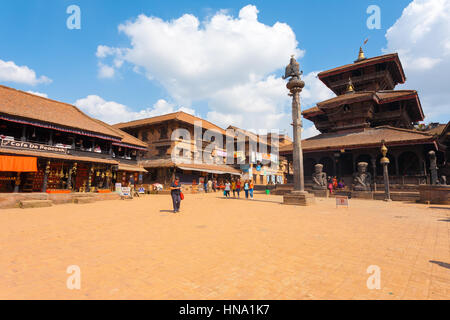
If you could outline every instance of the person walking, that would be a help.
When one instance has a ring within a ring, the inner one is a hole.
[[[333,184],[332,179],[330,176],[328,179],[328,189],[331,195],[332,193],[333,195]]]
[[[236,184],[236,190],[238,198],[240,198],[241,184],[241,183],[240,179],[237,179]]]
[[[244,186],[245,198],[248,199],[249,193],[249,183],[247,179],[244,184]]]
[[[233,197],[236,198],[236,182],[233,178],[231,184],[231,189],[233,193]]]
[[[249,184],[249,192],[251,199],[253,199],[253,195],[254,185],[252,179]]]
[[[207,193],[208,191],[207,179],[205,177],[204,181],[203,186],[204,184],[204,192]]]
[[[231,185],[229,181],[226,181],[225,186],[224,193],[226,198],[230,197],[230,193]]]
[[[178,177],[175,177],[175,179],[170,188],[171,192],[171,197],[172,197],[174,213],[176,213],[180,211],[181,199],[181,185]]]
[[[133,198],[135,191],[135,181],[134,176],[132,173],[129,178],[130,195],[131,198]]]
[[[212,187],[214,192],[217,192],[217,181],[215,178],[213,182],[213,187]]]
[[[333,188],[335,191],[338,187],[338,181],[336,176],[332,179],[333,184]]]
[[[208,192],[212,192],[213,186],[212,188],[213,184],[213,183],[211,179],[209,179],[208,182],[207,189],[208,187]]]

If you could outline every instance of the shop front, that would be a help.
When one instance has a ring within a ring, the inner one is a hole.
[[[62,154],[46,152],[32,151],[25,149],[12,149],[0,148],[0,193],[7,193],[16,192],[25,193],[39,192],[54,193],[89,192],[98,192],[110,190],[113,184],[113,180],[117,175],[118,162],[114,160],[75,156],[67,154]]]

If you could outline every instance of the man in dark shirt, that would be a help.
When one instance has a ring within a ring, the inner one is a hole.
[[[171,185],[170,189],[171,191],[171,195],[173,203],[174,213],[175,213],[179,212],[181,201],[181,194],[180,196],[181,191],[181,187],[178,176],[176,177],[174,181]]]

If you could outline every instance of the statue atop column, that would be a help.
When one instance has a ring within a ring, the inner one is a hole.
[[[289,65],[287,66],[285,70],[285,74],[282,79],[286,79],[290,78],[298,80],[303,73],[303,71],[300,71],[299,63],[295,60],[294,56],[292,54]]]
[[[357,166],[358,166],[357,172],[354,176],[354,190],[357,191],[371,191],[371,174],[367,171],[368,163],[364,162],[359,162]]]
[[[323,165],[321,164],[316,164],[315,167],[315,172],[312,177],[313,183],[313,187],[311,187],[315,190],[326,190],[327,188],[327,177],[326,173],[323,172]]]

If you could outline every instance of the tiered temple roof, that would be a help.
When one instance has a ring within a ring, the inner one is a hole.
[[[311,108],[303,111],[302,115],[307,119],[312,121],[321,134],[303,141],[302,145],[305,152],[315,152],[376,147],[380,145],[380,141],[384,140],[388,145],[436,144],[436,132],[415,130],[415,125],[425,118],[417,91],[413,90],[394,90],[395,85],[404,83],[406,78],[397,53],[366,59],[361,48],[359,58],[353,63],[319,73],[319,79],[333,91],[337,96],[322,102]],[[289,154],[292,150],[292,144],[279,149],[282,154]]]
[[[313,108],[306,110],[302,113],[305,118],[314,122],[317,129],[323,133],[359,130],[385,125],[400,128],[413,129],[414,124],[424,119],[422,107],[417,92],[413,90],[393,90],[398,83],[404,83],[406,78],[400,61],[397,54],[392,54],[366,59],[361,50],[359,59],[354,63],[319,73],[319,79],[338,95],[335,97],[319,103]]]

